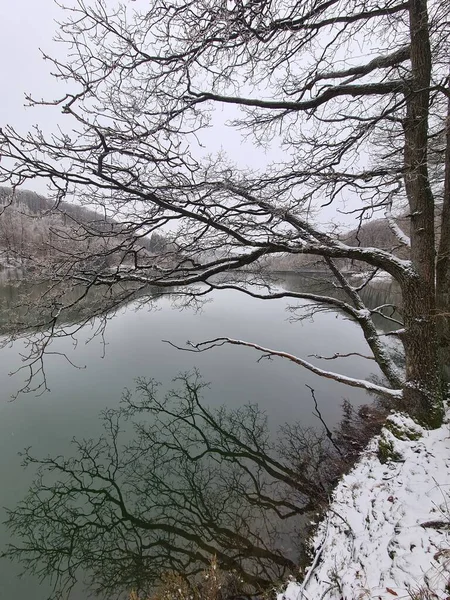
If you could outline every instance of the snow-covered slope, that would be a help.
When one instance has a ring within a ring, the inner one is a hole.
[[[406,416],[396,414],[391,416],[381,435],[372,441],[356,466],[340,483],[334,493],[331,506],[314,539],[315,558],[302,585],[292,581],[277,600],[342,600],[410,598],[415,599],[448,598],[450,594],[450,442],[448,422],[438,430],[428,431],[423,429]]]

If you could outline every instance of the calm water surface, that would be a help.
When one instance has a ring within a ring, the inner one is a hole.
[[[324,417],[331,427],[339,421],[341,403],[346,397],[355,405],[371,400],[364,393],[317,377],[297,366],[281,359],[258,361],[259,354],[251,349],[232,347],[217,348],[199,355],[179,351],[162,341],[167,339],[181,345],[188,340],[195,341],[221,336],[237,337],[306,357],[313,354],[331,355],[337,352],[365,352],[366,346],[359,328],[337,313],[322,313],[307,321],[291,324],[284,300],[266,302],[253,299],[232,290],[214,294],[201,312],[174,309],[168,297],[158,299],[155,310],[136,310],[133,304],[122,309],[107,327],[105,356],[99,338],[85,344],[90,335],[90,328],[83,329],[75,349],[69,340],[58,340],[54,349],[68,353],[72,361],[85,368],[76,369],[59,356],[49,356],[46,362],[46,373],[50,392],[38,397],[24,394],[11,403],[10,397],[21,385],[23,375],[9,376],[20,364],[19,352],[24,349],[21,341],[1,351],[0,378],[0,507],[13,507],[24,495],[33,477],[33,472],[21,469],[18,452],[31,445],[34,455],[71,454],[70,442],[73,437],[93,438],[101,433],[101,425],[97,417],[102,408],[118,406],[123,388],[133,386],[134,379],[139,376],[154,377],[167,389],[176,373],[197,367],[211,386],[204,401],[211,406],[227,405],[237,407],[249,402],[257,402],[267,413],[274,431],[286,421],[300,420],[306,426],[316,424],[311,396],[305,384],[314,387]],[[19,567],[0,560],[0,600],[46,600],[49,588],[47,583],[40,584],[28,575],[18,580]],[[361,378],[381,375],[373,362],[354,357],[339,362],[340,373]],[[366,291],[366,299],[372,306],[384,302],[393,292],[389,285],[381,284]],[[298,275],[280,276],[279,284],[287,289],[302,290],[309,283]],[[13,303],[15,296],[10,286],[2,285],[0,295]],[[77,591],[70,597],[74,600],[85,600],[86,594]],[[6,532],[0,526],[0,546],[6,541]],[[330,368],[330,362],[311,359],[324,368]],[[0,509],[2,522],[5,517],[4,509]]]

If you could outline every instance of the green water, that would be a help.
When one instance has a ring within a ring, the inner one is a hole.
[[[369,399],[364,393],[317,377],[294,365],[280,359],[257,362],[259,354],[250,349],[231,347],[217,348],[199,355],[179,351],[162,341],[168,339],[177,344],[222,336],[237,337],[306,357],[313,354],[331,355],[337,352],[366,352],[366,347],[360,329],[337,313],[321,313],[303,323],[290,323],[285,300],[268,301],[256,300],[233,291],[216,292],[200,312],[173,308],[170,297],[157,298],[152,310],[136,310],[133,304],[123,307],[107,326],[104,347],[99,337],[85,344],[93,330],[88,326],[79,333],[76,348],[70,339],[57,340],[52,349],[68,355],[76,368],[59,355],[50,355],[45,362],[45,374],[50,391],[36,398],[33,394],[21,395],[11,403],[10,397],[22,384],[24,373],[8,376],[21,365],[19,353],[24,350],[24,342],[19,340],[1,351],[0,374],[1,389],[0,408],[0,507],[13,506],[24,494],[34,473],[21,470],[18,454],[25,446],[32,446],[34,455],[70,454],[70,442],[73,437],[95,437],[101,432],[97,414],[104,408],[118,406],[124,386],[132,387],[134,379],[139,376],[155,377],[167,388],[176,373],[197,367],[211,386],[205,401],[213,407],[224,403],[234,408],[250,401],[259,403],[269,416],[269,421],[274,430],[285,421],[300,420],[306,426],[316,424],[310,393],[305,384],[314,387],[324,417],[331,427],[338,422],[343,397],[358,405]],[[49,588],[48,581],[41,584],[28,575],[18,580],[19,566],[0,560],[0,600],[46,600]],[[380,375],[373,361],[353,357],[339,362],[340,373],[361,378]],[[305,289],[311,283],[298,275],[279,276],[279,286],[289,289]],[[393,291],[385,285],[366,291],[366,301],[373,305],[386,300]],[[0,289],[0,295],[11,308],[17,300],[17,289],[6,282]],[[76,590],[70,598],[84,600],[87,595]],[[7,533],[0,527],[0,544],[4,543]],[[330,369],[330,362],[316,362],[321,366]]]

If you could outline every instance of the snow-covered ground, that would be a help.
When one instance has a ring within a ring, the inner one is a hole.
[[[450,434],[448,422],[439,429],[432,431],[424,430],[408,417],[396,414],[389,418],[387,426],[378,437],[373,439],[353,470],[341,480],[333,495],[331,506],[314,539],[315,558],[302,585],[292,581],[277,600],[347,600],[409,598],[416,600],[446,599],[450,597],[450,478]],[[380,448],[385,463],[380,462]]]

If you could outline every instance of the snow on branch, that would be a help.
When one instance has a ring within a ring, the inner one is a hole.
[[[400,399],[403,392],[399,389],[392,389],[371,382],[350,377],[322,369],[305,360],[287,352],[267,348],[258,344],[232,338],[224,337],[220,337],[214,339],[208,340],[195,344],[189,341],[185,342],[187,347],[181,347],[167,340],[163,341],[180,350],[192,352],[202,352],[228,344],[233,345],[243,346],[255,349],[263,353],[262,358],[270,358],[276,356],[286,359],[305,368],[315,374],[322,377],[336,381],[343,384],[358,388],[393,399]]]
[[[213,101],[226,104],[231,104],[272,110],[303,111],[314,109],[319,107],[334,98],[345,96],[354,97],[359,97],[377,95],[381,96],[387,94],[400,93],[404,91],[406,83],[402,80],[389,81],[356,85],[340,85],[332,86],[328,88],[316,97],[309,100],[298,101],[278,100],[264,100],[257,98],[252,98],[222,95],[204,91],[196,92],[189,88],[189,95],[192,99],[190,104],[194,105],[201,102]]]
[[[389,227],[401,245],[409,248],[411,244],[409,236],[407,236],[399,226],[392,214],[392,196],[398,191],[397,189],[390,193],[390,201],[385,210],[385,214]]]
[[[410,55],[410,47],[408,45],[400,48],[394,52],[386,55],[377,56],[368,63],[366,64],[339,71],[334,71],[317,74],[310,84],[311,86],[321,81],[325,80],[352,77],[344,83],[348,84],[358,78],[366,75],[377,69],[389,68],[409,59]]]
[[[340,358],[347,358],[351,357],[356,356],[369,360],[374,360],[376,359],[372,356],[364,355],[360,353],[356,352],[352,352],[343,354],[338,352],[333,355],[329,356],[324,356],[316,354],[307,355],[312,358],[316,358],[322,360],[334,360]]]

